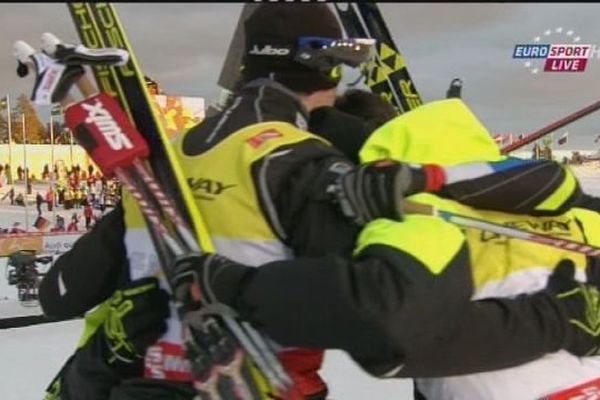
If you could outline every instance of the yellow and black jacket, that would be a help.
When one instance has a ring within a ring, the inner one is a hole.
[[[307,116],[295,96],[279,85],[263,81],[250,84],[225,112],[207,120],[189,132],[177,147],[188,174],[188,181],[208,222],[215,244],[225,255],[247,264],[269,263],[251,271],[235,304],[241,313],[282,345],[346,349],[374,373],[387,374],[397,370],[399,359],[405,364],[399,373],[409,375],[447,374],[454,367],[453,357],[462,357],[466,347],[480,345],[467,335],[452,346],[442,346],[454,332],[432,337],[406,328],[431,324],[429,332],[440,332],[439,323],[452,319],[450,313],[442,312],[437,319],[415,310],[422,306],[420,287],[396,300],[397,289],[405,284],[411,273],[436,275],[429,267],[432,260],[413,248],[364,241],[355,260],[352,255],[359,232],[342,214],[325,192],[334,176],[328,171],[337,164],[351,164],[344,156],[323,140],[304,131]],[[118,285],[118,276],[129,280],[131,261],[123,239],[132,231],[122,222],[130,211],[119,206],[53,264],[40,290],[42,307],[47,314],[62,317],[79,315],[108,298]],[[560,348],[563,338],[547,327],[562,323],[552,316],[551,300],[542,298],[528,301],[498,299],[471,311],[473,320],[484,316],[491,321],[485,332],[473,328],[472,335],[499,345],[512,340],[513,344],[493,357],[476,357],[466,364],[465,372],[504,365],[520,356],[526,359]],[[540,191],[541,177],[527,186],[535,195],[553,199],[543,212],[554,212],[570,205],[578,190],[578,185],[565,184],[569,175],[554,162],[506,171],[515,181],[543,172],[547,176]],[[468,287],[457,296],[432,298],[431,311],[440,309],[434,304],[466,301],[470,280],[466,279],[468,258],[459,230],[448,228],[444,234],[459,236],[447,242],[454,243],[436,264],[439,271],[458,271],[447,278]],[[475,176],[476,190],[460,179],[443,195],[460,196],[462,202],[498,199],[499,192],[511,187],[492,185],[481,197],[479,189],[495,174]],[[505,314],[504,309],[519,323],[507,340]],[[439,345],[436,354],[446,354],[445,362],[424,356]],[[522,206],[522,212],[533,212],[545,199]],[[548,319],[527,323],[533,313],[548,314]],[[515,202],[498,203],[499,209],[514,208]],[[60,296],[59,280],[67,286],[67,296]],[[396,268],[398,264],[414,266],[405,270]],[[412,226],[419,226],[423,219],[416,217]]]

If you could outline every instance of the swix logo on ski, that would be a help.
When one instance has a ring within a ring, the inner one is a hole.
[[[248,54],[253,55],[279,56],[286,56],[290,54],[290,49],[285,47],[274,47],[269,44],[262,46],[255,44],[249,52]]]
[[[82,108],[88,112],[88,116],[85,120],[86,123],[95,125],[100,132],[104,137],[109,145],[113,150],[132,149],[133,145],[127,136],[123,132],[121,128],[100,100],[96,99],[96,104],[81,103]]]
[[[559,26],[558,28],[546,30],[543,35],[534,37],[533,43],[525,44],[518,44],[514,46],[512,59],[525,60],[523,64],[533,75],[542,72],[585,72],[589,59],[596,58],[600,58],[600,46],[591,44],[580,44],[581,37],[575,34],[573,30],[567,30]],[[562,36],[559,43],[540,43],[543,41],[551,41],[551,35]]]

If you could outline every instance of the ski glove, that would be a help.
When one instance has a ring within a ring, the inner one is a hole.
[[[360,226],[378,218],[401,220],[403,215],[402,202],[404,198],[413,194],[425,191],[439,191],[445,179],[443,170],[439,167],[431,165],[420,168],[411,167],[406,164],[388,160],[384,160],[359,166],[346,171],[339,176],[334,184],[329,187],[328,191],[334,195],[334,199],[339,203],[344,215]]]
[[[158,287],[158,281],[154,278],[144,278],[131,283],[129,287],[115,292],[108,302],[108,314],[103,323],[103,331],[108,353],[107,360],[109,364],[122,363],[129,364],[143,358],[147,347],[154,343],[167,329],[166,320],[169,315],[168,293]]]
[[[175,297],[184,304],[199,304],[201,293],[207,302],[232,305],[237,297],[242,280],[245,276],[253,271],[252,267],[240,264],[216,253],[188,255],[177,260],[175,270],[175,275],[173,280]]]
[[[582,283],[574,280],[575,266],[571,260],[562,260],[557,266],[548,281],[547,289],[556,296],[565,311],[571,328],[570,343],[566,349],[573,354],[583,356],[598,354],[600,349],[600,266],[595,258],[586,269],[587,283]]]

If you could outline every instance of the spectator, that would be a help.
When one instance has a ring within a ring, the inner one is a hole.
[[[76,213],[75,212],[72,216],[71,221],[69,224],[67,228],[67,232],[74,232],[78,231],[78,218]]]
[[[56,218],[55,227],[51,229],[51,232],[64,232],[65,230],[65,223],[64,218],[59,215],[57,215]]]
[[[46,201],[48,210],[50,213],[53,209],[54,199],[54,190],[53,192],[52,187],[51,185],[46,193]]]
[[[92,222],[93,213],[93,209],[90,203],[86,202],[84,209],[84,213],[85,223],[86,230],[89,230],[91,228]]]
[[[15,199],[15,204],[21,206],[25,207],[25,199],[23,193],[19,192]]]
[[[20,222],[15,222],[12,227],[9,233],[14,234],[22,233],[26,233],[26,230],[23,229]]]
[[[5,164],[5,172],[7,179],[7,184],[12,184],[12,175],[11,168],[9,164]]]
[[[66,190],[64,186],[60,185],[57,190],[58,198],[58,204],[60,205],[64,204],[64,198],[65,190]]]
[[[48,180],[50,177],[50,173],[48,164],[45,164],[43,168],[42,177],[43,180]]]
[[[42,214],[41,206],[44,201],[44,199],[40,193],[38,192],[36,192],[36,209],[38,212],[38,216],[41,216]]]
[[[75,209],[79,209],[81,205],[82,195],[80,190],[76,188],[73,191],[73,201],[74,207]]]
[[[3,196],[1,200],[3,201],[4,200],[8,197],[11,205],[14,205],[14,187],[11,187],[7,193]]]
[[[73,206],[73,190],[69,188],[69,189],[64,190],[63,198],[64,206],[65,210],[71,209]]]
[[[18,180],[22,181],[23,180],[24,172],[22,167],[20,165],[17,169],[17,172]]]

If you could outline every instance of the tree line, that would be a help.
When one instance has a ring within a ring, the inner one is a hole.
[[[24,143],[24,137],[27,143],[32,144],[51,143],[50,123],[43,123],[38,114],[34,106],[26,94],[20,94],[15,100],[11,97],[10,106],[12,141],[18,144]],[[8,104],[5,97],[0,100],[0,143],[9,143]],[[68,143],[69,139],[64,137],[69,134],[62,123],[55,120],[54,125],[54,143]],[[22,115],[25,115],[25,136],[23,132]]]

